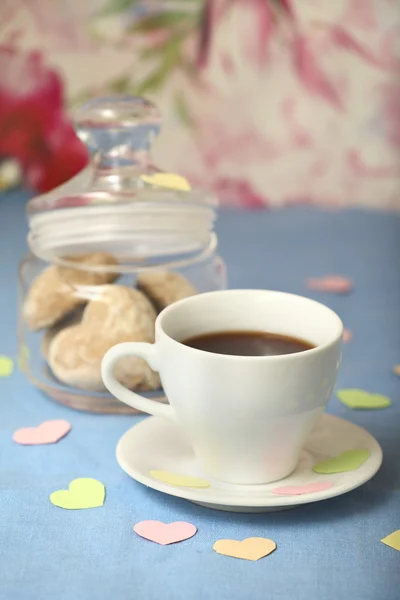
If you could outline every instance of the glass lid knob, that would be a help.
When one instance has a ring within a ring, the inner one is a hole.
[[[91,151],[96,169],[95,178],[100,187],[109,187],[103,179],[119,173],[125,180],[127,175],[126,168],[135,168],[131,175],[135,180],[138,175],[137,171],[139,167],[144,171],[157,169],[152,168],[149,150],[161,127],[161,118],[158,109],[147,99],[133,96],[98,97],[89,101],[77,109],[74,115],[75,124],[78,135]]]

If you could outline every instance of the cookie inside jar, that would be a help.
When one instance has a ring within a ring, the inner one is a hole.
[[[214,231],[217,203],[215,197],[200,190],[194,190],[183,177],[163,172],[153,165],[149,152],[150,144],[160,128],[158,110],[147,99],[124,97],[95,99],[79,109],[76,115],[77,131],[93,152],[91,162],[77,177],[55,190],[31,200],[27,209],[29,224],[28,244],[30,251],[20,265],[18,334],[21,367],[31,382],[56,400],[74,408],[96,412],[134,412],[109,394],[101,380],[101,360],[111,347],[122,342],[154,343],[156,318],[160,311],[172,303],[191,295],[226,288],[225,266],[217,251],[217,238]],[[130,357],[117,363],[115,374],[120,383],[132,390],[166,403],[159,375],[140,358]]]
[[[59,263],[51,265],[37,264],[33,276],[30,268],[21,268],[24,284],[21,299],[19,332],[21,353],[25,354],[23,369],[31,381],[54,398],[73,407],[96,412],[128,412],[122,404],[110,397],[103,383],[101,375],[101,360],[111,347],[123,342],[138,342],[155,343],[155,319],[164,308],[181,299],[211,289],[207,284],[210,273],[215,272],[214,266],[208,261],[185,274],[180,270],[149,266],[138,260],[134,269],[125,257],[116,257],[108,253],[91,252],[74,256],[63,256]],[[125,387],[166,402],[159,376],[142,358],[130,357],[119,360],[115,370],[116,379]],[[38,260],[31,257],[26,264],[30,267]],[[26,347],[29,348],[29,360],[26,360]]]
[[[92,253],[73,257],[66,257],[64,261],[80,268],[53,265],[46,268],[34,279],[25,299],[23,313],[27,326],[33,331],[41,332],[41,354],[54,378],[67,386],[94,392],[106,392],[101,376],[101,362],[104,355],[112,346],[124,342],[140,342],[155,343],[155,320],[158,312],[176,300],[195,294],[196,290],[186,277],[176,272],[156,269],[145,271],[131,278],[131,285],[122,285],[124,279],[121,273],[109,272],[106,268],[120,264],[115,258],[105,253]],[[123,359],[116,365],[116,376],[120,383],[135,391],[147,391],[160,390],[161,384],[158,374],[151,370],[143,359],[132,357]],[[105,271],[98,273],[88,270],[92,264],[102,264]]]

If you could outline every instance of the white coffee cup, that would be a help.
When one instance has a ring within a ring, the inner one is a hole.
[[[282,292],[258,290],[228,290],[197,295],[178,301],[162,311],[156,321],[156,340],[154,344],[128,342],[112,347],[102,361],[102,375],[105,386],[119,400],[139,410],[177,422],[193,448],[198,461],[209,476],[234,484],[263,484],[286,477],[295,469],[304,443],[317,418],[323,411],[334,388],[341,358],[343,326],[338,316],[327,307],[310,299]],[[239,330],[277,333],[302,339],[314,345],[313,349],[292,354],[272,356],[240,356],[216,354],[192,348],[180,342],[191,337],[207,333]],[[115,379],[113,372],[117,360],[127,356],[141,356],[159,375],[170,405],[164,405],[128,390]]]

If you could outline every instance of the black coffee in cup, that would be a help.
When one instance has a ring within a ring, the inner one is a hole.
[[[309,342],[295,337],[260,331],[221,331],[204,334],[187,339],[182,342],[185,345],[196,349],[208,352],[227,355],[248,356],[272,356],[299,353],[316,347]]]

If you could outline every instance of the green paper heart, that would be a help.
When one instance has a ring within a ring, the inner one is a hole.
[[[380,409],[388,407],[391,405],[391,400],[386,396],[377,394],[373,394],[360,389],[344,389],[342,390],[338,390],[336,394],[338,398],[343,404],[352,409]]]
[[[60,490],[53,492],[50,496],[50,501],[56,506],[66,509],[82,509],[93,508],[103,506],[105,497],[105,487],[100,481],[90,478],[79,478],[72,481],[69,486],[69,490]]]
[[[313,470],[314,472],[322,474],[329,474],[352,471],[358,469],[367,459],[370,455],[370,452],[366,449],[358,449],[344,452],[338,456],[327,459],[314,465]]]

